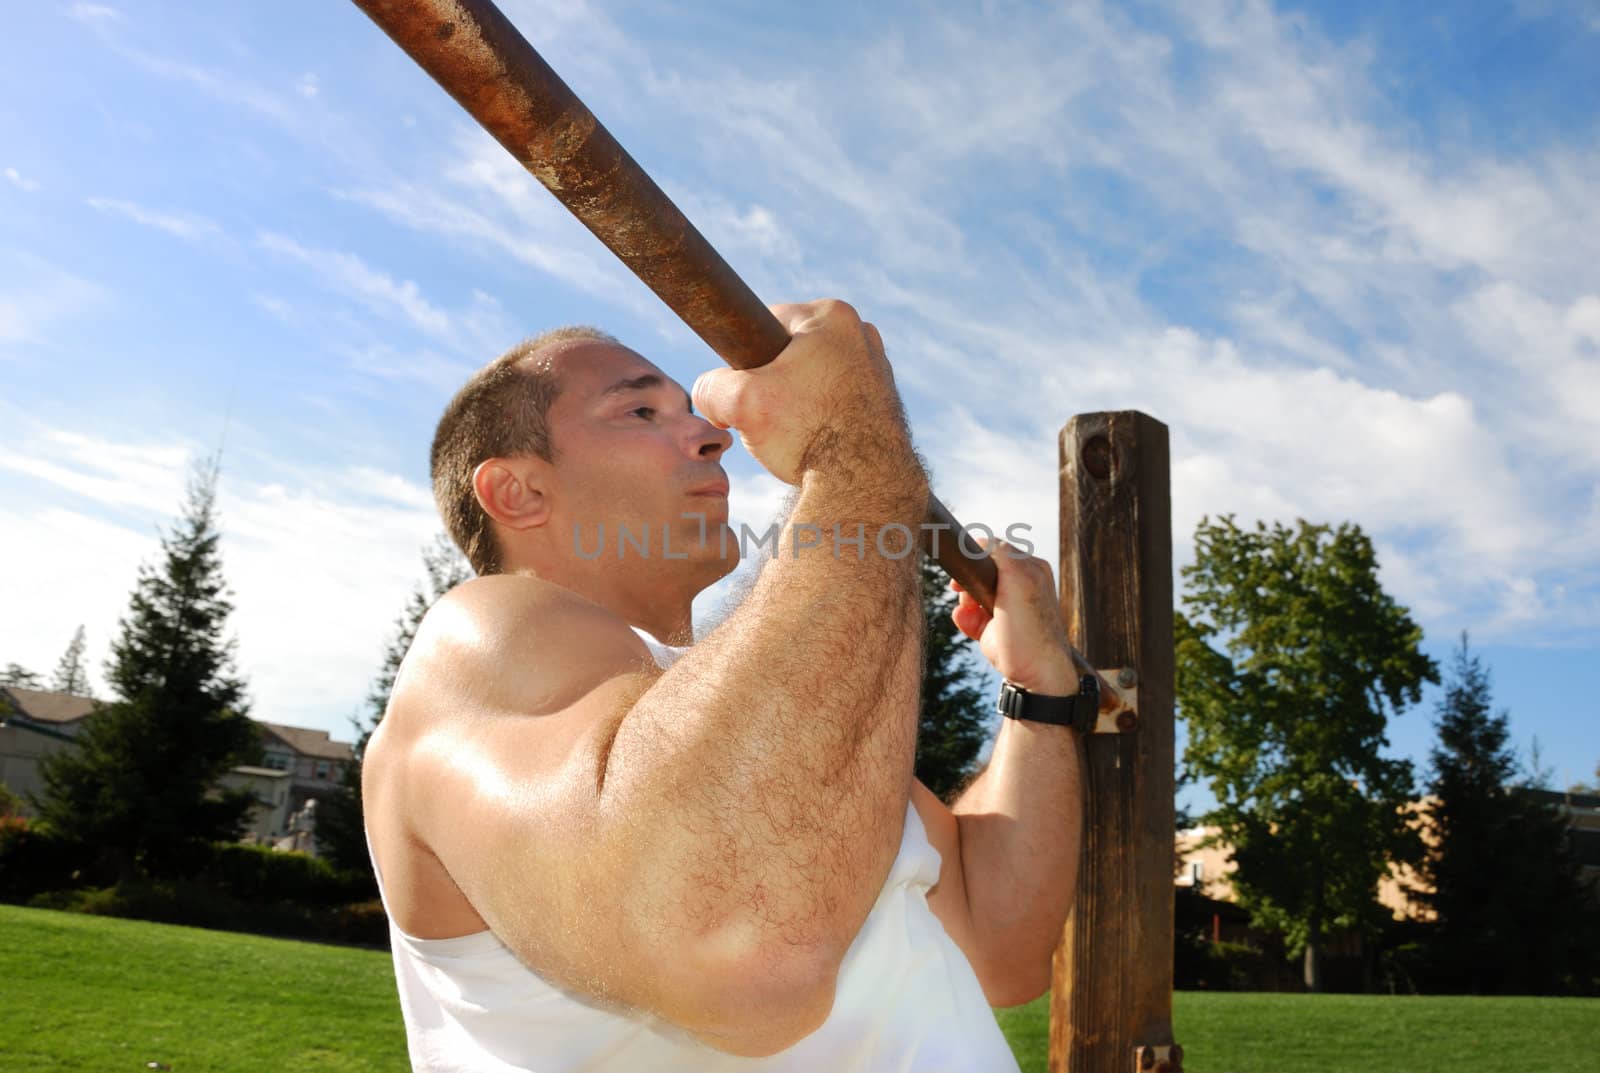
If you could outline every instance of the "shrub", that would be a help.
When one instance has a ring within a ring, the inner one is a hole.
[[[0,782],[0,821],[22,817],[24,813],[24,803],[21,797],[4,784]]]
[[[260,846],[220,843],[213,846],[212,858],[200,877],[236,899],[250,901],[288,901],[321,906],[338,905],[369,897],[370,891],[362,876],[337,871],[326,861],[300,852],[281,852]]]
[[[375,898],[367,901],[349,904],[338,908],[325,924],[326,930],[322,937],[327,941],[374,947],[388,948],[390,939],[389,920],[380,900]]]
[[[34,896],[28,903],[30,907],[309,940],[381,947],[388,945],[388,923],[380,903],[373,901],[332,908],[317,908],[289,901],[252,901],[235,898],[207,884],[190,881],[149,881],[139,880],[108,887],[51,891]]]
[[[0,818],[0,902],[23,903],[42,892],[70,887],[81,883],[88,870],[84,856],[79,848],[53,834],[47,829],[32,825],[22,817]]]

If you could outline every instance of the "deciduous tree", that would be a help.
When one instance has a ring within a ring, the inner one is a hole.
[[[1404,812],[1414,788],[1411,764],[1385,756],[1387,720],[1419,701],[1422,683],[1438,679],[1434,662],[1419,649],[1422,631],[1382,587],[1372,543],[1355,524],[1240,527],[1228,517],[1199,523],[1195,563],[1183,569],[1185,590],[1177,625],[1177,694],[1190,737],[1184,756],[1187,771],[1207,781],[1218,805],[1204,817],[1233,848],[1235,890],[1257,924],[1283,931],[1292,950],[1304,950],[1306,986],[1321,991],[1323,946],[1330,929],[1373,930],[1382,917],[1375,897],[1378,880],[1396,863],[1416,859],[1421,845]]]

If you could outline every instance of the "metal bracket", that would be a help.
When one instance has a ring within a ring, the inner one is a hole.
[[[1101,689],[1102,702],[1094,730],[1094,734],[1126,734],[1136,730],[1138,721],[1137,708],[1138,699],[1137,674],[1133,669],[1125,667],[1112,670],[1102,669],[1096,672],[1104,683],[1115,683],[1115,689]]]
[[[1168,1045],[1141,1045],[1135,1048],[1134,1073],[1182,1073],[1183,1048],[1175,1043]]]

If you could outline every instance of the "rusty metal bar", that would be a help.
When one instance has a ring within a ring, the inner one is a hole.
[[[789,341],[788,331],[490,0],[353,0],[357,5],[481,124],[729,365],[744,370],[771,362]],[[938,541],[937,562],[985,607],[992,610],[996,571],[988,557],[963,554],[958,540]],[[930,497],[930,521],[960,533],[961,525],[936,497]]]

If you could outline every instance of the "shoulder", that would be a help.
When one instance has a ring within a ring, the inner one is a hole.
[[[535,577],[515,575],[497,575],[470,579],[443,596],[422,620],[414,644],[428,648],[438,646],[459,650],[491,651],[507,644],[518,645],[530,639],[548,645],[559,645],[565,640],[587,643],[594,640],[628,642],[640,653],[646,652],[636,633],[617,615],[567,588]]]
[[[453,589],[436,603],[422,621],[395,683],[395,700],[402,704],[416,693],[438,700],[441,692],[478,706],[514,708],[521,715],[561,709],[607,678],[653,664],[648,649],[636,633],[616,614],[559,585],[533,577],[502,575],[474,579]]]

